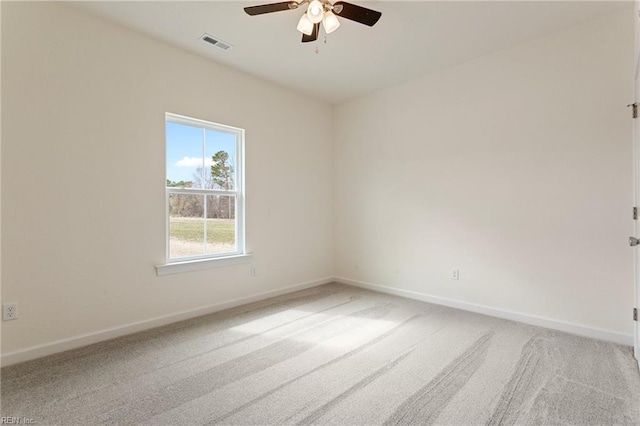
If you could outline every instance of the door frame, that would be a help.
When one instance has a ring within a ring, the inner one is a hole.
[[[633,83],[634,91],[633,95],[634,105],[640,104],[640,0],[634,0],[634,7],[634,81]],[[636,118],[632,120],[633,122],[632,152],[633,158],[633,206],[637,208],[640,201],[640,184],[639,180],[640,174],[640,118]],[[634,278],[633,289],[633,307],[640,309],[640,247],[634,248],[633,257]],[[634,321],[633,331],[634,349],[634,355],[640,369],[640,327],[638,321]],[[640,226],[637,220],[633,220],[633,236],[637,238],[640,230]]]

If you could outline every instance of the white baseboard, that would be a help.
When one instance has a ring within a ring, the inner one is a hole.
[[[335,277],[334,281],[340,283],[417,300],[473,312],[495,317],[566,332],[572,334],[611,342],[627,346],[634,346],[633,335],[608,330],[584,326],[567,322],[494,308],[477,304],[450,299],[407,290],[373,284],[341,277]]]
[[[8,353],[2,354],[0,363],[3,367],[61,352],[134,333],[223,310],[246,304],[329,283],[334,281],[332,277],[324,278],[257,294],[191,310],[171,314],[99,331],[69,338]]]
[[[8,353],[1,355],[0,365],[6,366],[85,346],[95,343],[150,329],[176,322],[220,311],[242,305],[333,282],[345,284],[380,292],[492,316],[561,331],[573,334],[612,342],[628,346],[633,346],[633,336],[609,330],[599,329],[561,321],[489,307],[472,303],[434,296],[418,292],[383,286],[341,277],[328,277],[246,297],[236,299],[192,310],[180,312],[69,338]]]

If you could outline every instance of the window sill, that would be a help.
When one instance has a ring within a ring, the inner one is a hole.
[[[215,268],[235,265],[239,264],[248,263],[252,260],[254,254],[243,254],[241,255],[237,255],[225,257],[201,259],[178,262],[167,263],[155,266],[157,275],[160,276]]]

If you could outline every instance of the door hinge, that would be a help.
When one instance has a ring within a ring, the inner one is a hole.
[[[637,308],[633,308],[633,319],[634,321],[638,321],[638,310]]]
[[[637,207],[633,207],[633,220],[638,220],[638,209]]]
[[[634,118],[634,119],[638,117],[638,103],[633,103],[626,106],[628,107],[632,107],[632,118]]]

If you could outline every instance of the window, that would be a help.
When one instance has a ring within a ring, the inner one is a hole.
[[[244,254],[244,228],[243,159],[244,130],[167,113],[165,122],[166,146],[166,195],[167,217],[167,262],[226,257]]]

